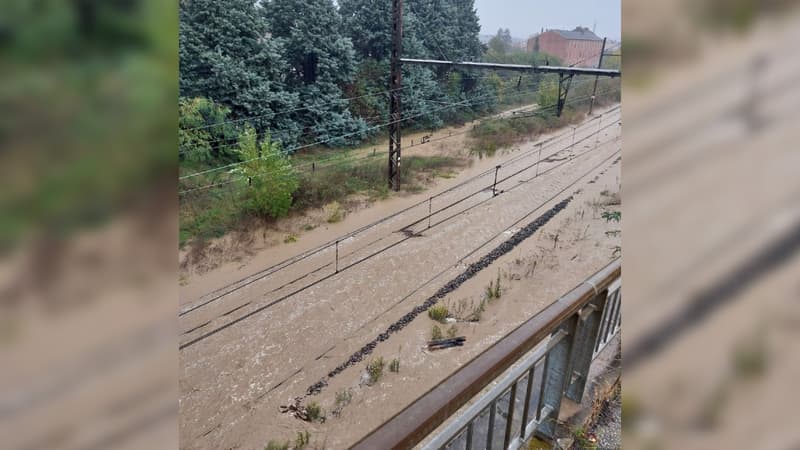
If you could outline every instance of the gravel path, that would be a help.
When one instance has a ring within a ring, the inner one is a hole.
[[[618,389],[615,395],[606,405],[600,415],[598,422],[594,428],[594,433],[597,439],[597,443],[598,449],[617,449],[621,448],[621,399],[620,392]]]

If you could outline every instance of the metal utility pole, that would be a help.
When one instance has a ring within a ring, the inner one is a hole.
[[[589,110],[588,114],[592,116],[593,107],[595,100],[596,93],[599,77],[600,76],[596,76],[594,83],[592,95],[591,97]],[[604,38],[597,68],[601,69],[606,46],[607,38]]]
[[[392,48],[390,62],[390,76],[389,91],[390,99],[389,150],[388,173],[389,187],[396,191],[400,189],[401,130],[401,105],[402,71],[401,59],[402,53],[403,20],[403,0],[392,0]]]
[[[559,76],[558,89],[557,112],[557,117],[561,117],[566,101],[569,90],[574,74],[568,74],[560,73]]]

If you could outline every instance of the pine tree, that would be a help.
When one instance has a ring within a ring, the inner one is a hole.
[[[272,130],[275,136],[280,136],[282,141],[292,141],[299,133],[298,126],[283,112],[295,108],[298,102],[297,95],[286,91],[284,80],[287,68],[283,60],[284,47],[281,41],[270,35],[266,22],[252,0],[180,0],[179,49],[180,66],[179,77],[180,95],[184,97],[204,97],[231,108],[232,117],[259,117],[252,121],[259,131]]]
[[[342,33],[342,22],[332,0],[271,0],[262,3],[264,14],[274,37],[281,39],[285,47],[284,53],[288,66],[287,86],[298,95],[305,109],[292,116],[303,126],[305,141],[324,141],[331,145],[358,143],[367,127],[363,120],[353,117],[348,108],[348,103],[343,98],[341,86],[352,81],[357,67],[352,41]]]

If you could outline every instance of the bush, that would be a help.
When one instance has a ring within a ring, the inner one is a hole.
[[[238,137],[238,132],[232,124],[226,122],[230,109],[217,104],[206,98],[199,97],[197,98],[180,98],[178,106],[179,125],[178,130],[179,152],[180,159],[188,162],[205,163],[232,160],[236,157],[234,146],[228,144],[236,144]]]
[[[431,340],[438,340],[443,339],[443,334],[441,329],[438,325],[434,325],[432,328],[431,333]]]
[[[428,309],[428,314],[431,319],[439,322],[444,323],[446,318],[448,317],[448,308],[444,305],[434,305]]]
[[[398,373],[399,371],[400,366],[400,362],[398,358],[394,358],[390,363],[389,365],[389,369],[391,372]]]
[[[342,221],[346,212],[339,202],[335,201],[325,206],[324,210],[325,208],[328,223],[336,223]]]
[[[259,145],[255,131],[251,126],[247,125],[239,138],[239,156],[241,163],[233,172],[241,176],[246,192],[244,199],[246,208],[257,215],[277,218],[287,214],[292,204],[292,194],[297,190],[299,183],[295,173],[287,156],[281,151],[278,143],[272,142],[268,134]]]
[[[324,422],[324,413],[320,405],[316,402],[311,402],[307,405],[306,409],[308,416],[309,421],[314,422]]]
[[[340,416],[344,408],[349,405],[352,400],[352,393],[350,389],[347,389],[336,392],[335,397],[335,404],[333,409],[332,414],[336,417]]]
[[[382,357],[378,357],[367,364],[367,372],[369,376],[370,384],[373,384],[380,380],[383,374],[383,370],[385,366],[385,363]]]
[[[264,450],[288,450],[290,445],[288,441],[284,442],[285,443],[280,443],[273,441],[269,441],[267,445],[265,446]]]

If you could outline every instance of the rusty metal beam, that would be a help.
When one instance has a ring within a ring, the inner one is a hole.
[[[510,333],[425,394],[354,445],[353,449],[409,449],[421,441],[496,378],[515,363],[521,357],[553,332],[595,297],[598,291],[606,289],[621,273],[621,260],[617,259],[596,273]]]

